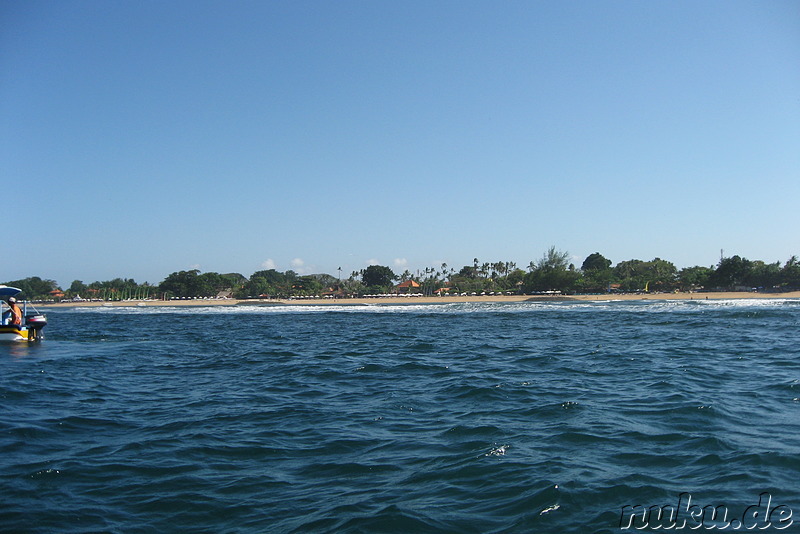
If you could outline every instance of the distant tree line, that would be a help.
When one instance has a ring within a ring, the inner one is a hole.
[[[54,280],[32,277],[4,283],[22,290],[22,297],[31,300],[91,299],[106,300],[234,297],[239,299],[254,298],[280,298],[316,296],[350,297],[394,292],[397,282],[416,281],[413,291],[428,295],[439,293],[519,293],[560,292],[565,294],[650,291],[655,292],[713,290],[739,291],[748,290],[783,291],[800,289],[800,260],[794,255],[783,264],[751,260],[736,255],[722,258],[715,267],[694,266],[678,270],[671,262],[658,258],[648,261],[634,259],[622,261],[613,266],[611,261],[598,252],[588,255],[579,268],[570,262],[570,254],[552,247],[538,260],[530,262],[526,269],[518,268],[515,262],[482,262],[475,258],[472,263],[456,270],[445,263],[413,272],[406,270],[398,276],[387,266],[374,265],[352,273],[344,280],[328,274],[300,275],[291,270],[280,272],[274,269],[257,271],[248,278],[238,273],[223,274],[193,270],[173,272],[158,285],[138,284],[132,279],[116,278],[112,280],[85,284],[77,279],[64,291]]]

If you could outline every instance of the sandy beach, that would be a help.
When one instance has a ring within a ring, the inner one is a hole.
[[[351,298],[339,299],[325,298],[303,299],[250,299],[246,300],[228,299],[158,300],[136,300],[105,302],[68,302],[35,304],[39,308],[104,307],[161,307],[204,306],[270,305],[310,306],[329,305],[389,305],[412,304],[439,304],[472,302],[497,303],[580,301],[663,300],[716,300],[739,299],[800,299],[800,291],[779,293],[737,292],[660,293],[634,294],[617,294],[554,296],[524,295],[460,296],[426,297],[404,296],[376,298]]]

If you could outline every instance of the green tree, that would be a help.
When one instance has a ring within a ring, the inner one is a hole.
[[[678,286],[684,291],[689,291],[704,288],[708,285],[709,280],[713,272],[713,268],[698,266],[694,266],[681,269],[677,275]]]
[[[286,297],[292,294],[292,286],[297,279],[297,275],[292,271],[287,271],[283,273],[273,269],[258,271],[252,274],[249,279],[245,281],[234,294],[240,298],[257,297],[261,296],[276,297]]]
[[[558,251],[553,245],[535,265],[531,271],[525,277],[525,291],[556,291],[569,292],[574,290],[581,275],[574,268],[569,262],[569,252]]]
[[[521,291],[524,286],[524,280],[526,274],[524,270],[516,268],[512,268],[508,274],[505,278],[505,284],[506,288],[513,291],[517,293]]]
[[[228,273],[221,275],[227,282],[227,286],[226,289],[235,289],[241,286],[247,282],[247,278],[239,273]]]
[[[457,274],[458,277],[473,279],[478,278],[478,268],[474,266],[463,266]]]
[[[589,293],[603,293],[608,291],[613,279],[612,269],[608,268],[609,269],[588,270],[583,272],[583,276],[579,279],[578,286],[581,291]]]
[[[537,269],[558,270],[566,270],[569,265],[569,253],[565,251],[559,251],[552,245],[536,265]]]
[[[781,284],[786,287],[792,289],[796,289],[800,288],[800,262],[796,256],[792,256],[785,264],[781,271]]]
[[[649,285],[648,286],[650,290],[670,291],[676,286],[677,269],[671,262],[657,258],[645,263],[645,271],[648,278]]]
[[[628,291],[640,291],[644,289],[666,291],[673,289],[676,285],[677,269],[671,262],[659,258],[655,258],[648,262],[636,259],[620,262],[612,270],[613,278],[617,280],[623,290]]]
[[[361,281],[357,280],[352,276],[349,278],[341,281],[340,290],[346,295],[363,295],[365,292],[365,287]]]
[[[35,276],[19,280],[5,282],[5,285],[17,288],[21,290],[19,297],[20,299],[35,300],[49,298],[51,292],[59,289],[58,284],[53,280],[45,279]]]
[[[81,280],[74,280],[69,287],[68,291],[73,297],[79,295],[83,293],[85,295],[88,288]]]
[[[271,297],[282,296],[279,289],[275,286],[271,284],[264,278],[254,276],[238,291],[235,293],[238,298],[246,298],[250,297],[255,298],[263,296]]]
[[[611,261],[598,252],[588,255],[580,268],[583,273],[583,277],[580,281],[581,290],[588,292],[604,292],[608,290],[612,279]]]
[[[389,289],[393,285],[393,281],[397,278],[393,271],[389,267],[377,265],[372,265],[363,270],[362,279],[363,284],[369,288],[381,289],[385,291]]]
[[[277,285],[281,284],[286,282],[288,277],[284,274],[274,269],[270,269],[268,270],[263,270],[255,272],[251,275],[250,280],[252,280],[255,278],[259,278],[270,284]]]
[[[731,290],[744,285],[751,274],[752,264],[751,260],[735,255],[733,257],[721,259],[709,281],[709,285],[716,288]]]
[[[196,296],[205,297],[212,297],[217,295],[222,291],[229,289],[230,283],[228,279],[216,272],[207,272],[199,275],[196,280],[197,284],[196,290]]]
[[[779,262],[768,264],[760,260],[751,261],[750,271],[745,281],[747,285],[756,288],[772,288],[780,285],[782,276],[781,267]]]
[[[639,291],[645,288],[649,279],[646,272],[645,262],[637,259],[633,259],[620,262],[612,269],[614,279],[619,283],[622,290],[627,291]]]
[[[167,276],[159,285],[159,291],[175,297],[194,297],[199,296],[200,286],[201,285],[199,279],[200,271],[196,269],[192,269],[194,270],[174,272]]]
[[[292,293],[302,295],[317,295],[323,290],[323,286],[319,279],[311,274],[306,276],[302,276],[294,280],[292,287]]]
[[[316,274],[309,275],[318,281],[320,285],[323,289],[328,288],[332,288],[336,287],[338,283],[338,279],[331,275],[324,273]]]
[[[602,271],[610,268],[612,262],[604,257],[600,252],[596,252],[589,255],[584,261],[580,269],[585,272],[584,273],[592,271]]]

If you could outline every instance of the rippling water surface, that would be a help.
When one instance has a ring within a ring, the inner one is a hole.
[[[761,492],[800,513],[800,302],[787,300],[735,301],[460,304],[421,306],[173,308],[51,310],[43,344],[0,346],[0,532],[619,532],[622,507],[675,504],[683,491],[702,504],[724,505],[737,512],[757,503]]]

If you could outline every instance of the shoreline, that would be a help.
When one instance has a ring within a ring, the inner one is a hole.
[[[34,307],[43,309],[85,307],[187,307],[244,306],[319,306],[380,305],[446,304],[453,303],[503,303],[593,301],[692,300],[780,299],[800,299],[800,290],[782,293],[736,292],[668,293],[573,295],[546,296],[540,295],[449,296],[413,297],[350,298],[338,299],[240,299],[150,300],[138,300],[103,302],[69,302],[34,304]]]

